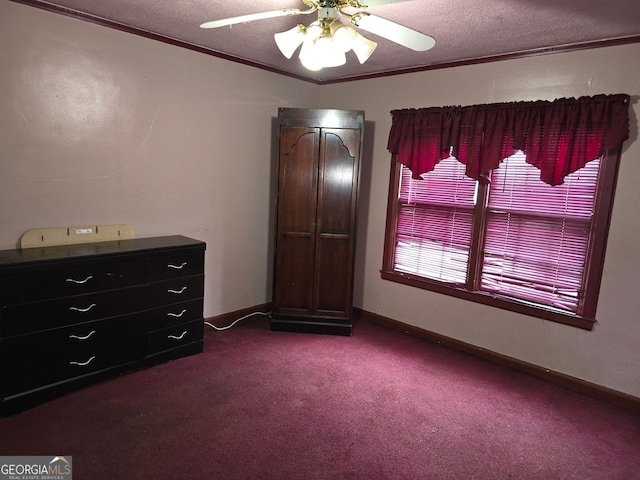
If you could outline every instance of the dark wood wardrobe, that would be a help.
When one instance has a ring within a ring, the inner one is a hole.
[[[324,109],[304,109],[280,108],[279,113],[279,143],[275,241],[273,298],[271,326],[272,330],[351,335],[351,326],[357,205],[364,118],[363,111]]]

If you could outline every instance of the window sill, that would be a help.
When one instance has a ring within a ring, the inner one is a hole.
[[[510,300],[483,293],[475,293],[467,291],[463,289],[434,282],[419,277],[393,271],[388,271],[382,270],[381,275],[382,279],[431,291],[483,304],[550,321],[591,331],[596,320],[570,314],[566,314],[540,308]]]

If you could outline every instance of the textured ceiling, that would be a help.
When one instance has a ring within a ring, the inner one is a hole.
[[[559,50],[640,41],[640,4],[635,0],[425,0],[406,1],[368,8],[371,13],[427,34],[437,39],[435,47],[428,51],[416,52],[367,32],[360,32],[366,37],[377,42],[378,47],[366,63],[361,65],[353,53],[347,53],[347,65],[311,72],[301,65],[296,54],[287,60],[277,48],[272,34],[287,30],[300,23],[307,25],[316,19],[316,14],[267,19],[210,30],[199,29],[199,25],[206,21],[287,8],[308,9],[301,0],[103,0],[98,1],[76,0],[13,0],[18,2],[51,10],[193,48],[232,60],[321,84],[418,70],[525,54],[536,54]]]

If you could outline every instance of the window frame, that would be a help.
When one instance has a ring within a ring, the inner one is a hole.
[[[577,314],[565,313],[532,305],[525,302],[474,290],[474,286],[479,286],[482,269],[482,256],[479,247],[483,241],[486,209],[486,198],[490,186],[478,184],[478,199],[475,206],[467,283],[465,288],[429,279],[413,274],[397,271],[393,269],[396,242],[399,190],[401,166],[394,153],[391,158],[391,162],[381,278],[390,281],[487,305],[591,331],[596,321],[596,312],[604,265],[606,247],[622,150],[621,145],[606,152],[602,157],[596,193],[592,228],[587,255],[583,285],[585,295],[580,301]]]

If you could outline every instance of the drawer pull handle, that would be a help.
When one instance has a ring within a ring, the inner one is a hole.
[[[70,361],[69,364],[71,365],[82,366],[86,366],[90,364],[96,357],[94,356],[93,356],[87,360],[88,361],[82,362]]]
[[[183,262],[182,264],[178,265],[171,264],[167,264],[167,267],[170,268],[178,270],[180,270],[186,266],[187,264],[187,262]]]
[[[83,341],[88,339],[97,332],[94,330],[91,331],[91,332],[84,336],[80,336],[72,334],[73,335],[69,335],[69,338],[72,339],[82,340]]]
[[[95,303],[85,308],[72,307],[68,308],[73,311],[77,311],[82,313],[86,313],[87,312],[97,305]]]
[[[173,317],[179,318],[182,317],[187,310],[185,309],[184,309],[179,313],[178,314],[169,312],[167,315]]]
[[[168,335],[168,337],[169,339],[180,340],[184,338],[187,333],[187,331],[183,331],[183,333],[179,336],[172,335]]]
[[[167,292],[169,293],[178,294],[182,294],[187,288],[188,287],[184,286],[179,290],[168,289]]]
[[[83,284],[93,278],[93,277],[94,276],[90,275],[83,280],[78,280],[71,278],[67,278],[66,281],[69,282],[77,284]]]

